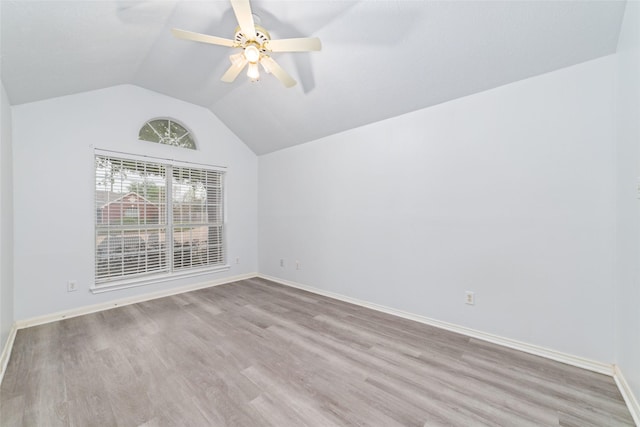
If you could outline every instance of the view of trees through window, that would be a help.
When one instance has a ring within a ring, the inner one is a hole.
[[[96,283],[155,273],[170,273],[176,271],[224,264],[223,241],[223,173],[215,170],[178,166],[165,163],[134,160],[97,155],[95,163],[96,193]]]
[[[159,143],[179,147],[191,149],[196,149],[195,141],[189,131],[182,124],[170,119],[155,119],[147,122],[139,131],[139,139],[141,140]]]

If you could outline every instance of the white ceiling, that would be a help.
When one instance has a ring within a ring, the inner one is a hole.
[[[231,85],[218,80],[229,66],[228,56],[233,49],[175,39],[168,30],[174,27],[233,39],[236,23],[229,1],[115,1],[1,0],[1,79],[13,105],[122,84],[133,84],[208,108],[259,155],[550,71],[614,53],[625,5],[624,1],[425,1],[253,0],[253,10],[273,38],[317,36],[323,41],[322,52],[272,54],[275,58],[300,84],[287,90],[272,76],[264,76],[258,83],[250,83],[243,74]]]

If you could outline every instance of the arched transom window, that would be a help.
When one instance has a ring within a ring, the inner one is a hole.
[[[196,149],[195,140],[189,131],[180,123],[172,119],[154,119],[145,123],[139,132],[139,139],[141,140],[159,143],[179,147],[191,149]]]

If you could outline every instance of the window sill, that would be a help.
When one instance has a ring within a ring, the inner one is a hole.
[[[95,294],[136,287],[166,282],[181,279],[200,276],[223,271],[226,271],[230,269],[230,265],[225,265],[221,266],[193,270],[182,272],[158,274],[141,278],[121,280],[105,283],[91,287],[90,291]]]

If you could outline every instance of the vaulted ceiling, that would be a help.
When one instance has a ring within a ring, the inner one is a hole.
[[[237,24],[229,2],[205,0],[92,1],[1,1],[1,78],[11,103],[15,105],[122,84],[133,84],[208,108],[257,154],[270,152],[550,71],[614,53],[626,2],[622,1],[492,1],[328,0],[288,1],[252,0],[252,10],[274,39],[313,36],[321,38],[323,47],[321,52],[272,54],[299,84],[287,90],[272,76],[264,75],[259,82],[251,83],[242,73],[233,84],[220,82],[234,49],[176,39],[169,32],[173,27],[232,39]]]

